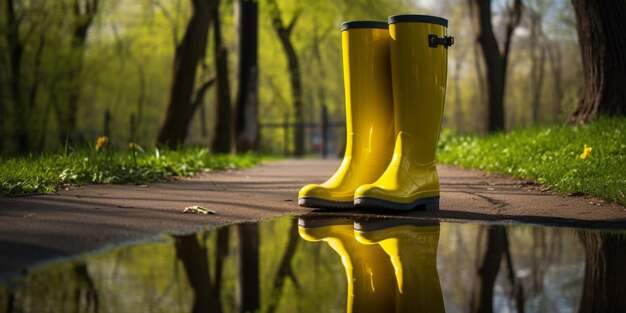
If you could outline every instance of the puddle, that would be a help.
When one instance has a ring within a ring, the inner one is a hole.
[[[516,312],[521,305],[525,312],[586,312],[603,305],[615,309],[614,305],[623,303],[624,260],[626,240],[625,234],[549,227],[420,222],[408,224],[402,220],[376,219],[323,218],[310,216],[301,218],[282,218],[251,224],[242,224],[185,236],[167,236],[158,241],[121,248],[37,269],[13,281],[0,283],[0,313],[17,312],[236,312],[249,311],[272,312],[479,312],[492,305],[494,312]]]

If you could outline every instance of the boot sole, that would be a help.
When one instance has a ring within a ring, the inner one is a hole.
[[[304,207],[323,209],[353,209],[354,205],[353,201],[342,202],[340,201],[334,201],[325,199],[310,197],[299,197],[298,200],[298,205]]]
[[[384,209],[400,211],[406,211],[421,207],[426,211],[439,211],[439,203],[440,197],[436,197],[422,198],[409,203],[399,203],[375,198],[369,197],[358,197],[354,199],[354,206],[361,208],[367,208]]]

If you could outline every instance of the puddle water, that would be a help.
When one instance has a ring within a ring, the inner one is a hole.
[[[158,241],[134,245],[51,265],[33,271],[13,281],[0,283],[0,312],[241,312],[248,311],[271,312],[484,312],[490,306],[496,312],[543,312],[588,312],[601,306],[616,309],[615,305],[624,305],[624,292],[626,241],[624,234],[562,228],[450,223],[381,219],[322,218],[311,216],[298,218],[285,218],[232,226],[189,235],[164,237]]]

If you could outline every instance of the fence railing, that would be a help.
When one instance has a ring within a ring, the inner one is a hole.
[[[326,106],[321,106],[320,118],[319,122],[303,122],[301,123],[293,122],[289,115],[285,114],[283,121],[262,123],[259,126],[260,130],[260,142],[262,146],[264,142],[271,147],[261,147],[263,150],[276,153],[276,148],[271,145],[270,141],[276,142],[277,136],[282,135],[282,152],[284,156],[292,155],[290,147],[295,147],[295,129],[300,126],[303,131],[304,152],[308,154],[313,153],[318,153],[324,158],[328,157],[329,153],[335,148],[336,152],[342,148],[345,140],[345,131],[341,132],[345,127],[345,122],[330,121]]]

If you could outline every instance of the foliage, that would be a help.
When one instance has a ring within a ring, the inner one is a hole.
[[[135,183],[158,180],[172,176],[190,176],[200,172],[208,172],[220,170],[250,167],[258,163],[260,158],[250,154],[233,156],[229,155],[213,155],[207,149],[197,148],[182,148],[176,151],[155,149],[145,151],[132,143],[128,152],[106,149],[98,151],[94,149],[82,149],[66,154],[45,154],[38,156],[17,157],[4,159],[0,158],[0,196],[12,196],[33,193],[46,193],[53,192],[58,188],[67,184],[101,183]]]
[[[573,127],[564,126],[536,127],[491,135],[486,137],[472,136],[456,136],[444,131],[440,141],[438,160],[442,163],[451,164],[493,172],[505,173],[513,176],[535,180],[551,189],[562,192],[581,193],[602,198],[622,204],[626,204],[626,118],[613,118],[603,117],[590,124]]]

